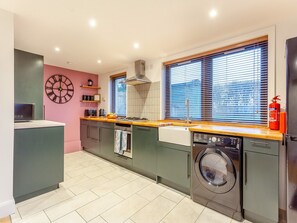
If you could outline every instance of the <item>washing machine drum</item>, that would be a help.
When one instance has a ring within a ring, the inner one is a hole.
[[[208,190],[215,193],[221,194],[226,193],[232,189],[236,183],[236,173],[234,165],[232,161],[225,153],[218,149],[214,148],[208,148],[198,154],[195,160],[195,173],[201,184]]]

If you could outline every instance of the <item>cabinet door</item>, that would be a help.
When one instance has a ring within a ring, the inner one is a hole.
[[[243,208],[248,211],[257,214],[273,221],[278,222],[278,181],[278,156],[271,155],[245,151],[244,154],[244,162],[243,195]]]
[[[188,152],[177,150],[164,146],[158,146],[157,153],[157,175],[174,183],[186,188],[188,190],[190,190],[190,153]]]
[[[64,127],[51,127],[49,128],[43,128],[21,129],[15,130],[14,137],[14,172],[13,176],[14,180],[13,185],[14,197],[17,198],[57,184],[63,181],[64,169]]]
[[[98,126],[88,125],[87,128],[87,140],[85,149],[89,152],[90,152],[96,155],[99,155],[99,137],[100,131]]]
[[[101,126],[100,131],[100,135],[99,137],[101,154],[102,156],[108,158],[112,158],[114,154],[114,129],[110,128],[102,128]]]
[[[133,166],[137,169],[142,170],[148,173],[155,174],[156,172],[156,145],[158,133],[158,129],[156,128],[147,127],[133,126],[132,144],[133,144],[132,150],[133,160]]]

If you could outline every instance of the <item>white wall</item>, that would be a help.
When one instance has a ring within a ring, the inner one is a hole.
[[[2,83],[0,90],[1,99],[0,100],[0,106],[1,110],[0,121],[1,124],[0,133],[1,138],[0,143],[0,214],[0,218],[11,214],[14,212],[13,185],[13,150],[14,120],[14,47],[13,14],[0,9],[0,83]]]

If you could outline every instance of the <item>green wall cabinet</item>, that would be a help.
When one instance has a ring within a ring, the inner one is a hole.
[[[132,146],[133,150],[133,168],[137,171],[147,175],[151,177],[154,177],[156,173],[156,162],[157,156],[156,145],[158,138],[158,128],[151,127],[133,126]]]
[[[279,175],[278,167],[279,163],[278,160],[279,142],[275,141],[248,138],[244,138],[243,144],[244,154],[243,159],[244,161],[243,165],[244,169],[243,174],[243,206],[246,219],[255,223],[278,222],[279,218],[279,198],[278,200],[279,191],[278,187]]]
[[[35,105],[34,115],[34,119],[39,120],[43,119],[43,87],[44,69],[43,56],[38,55],[19,50],[15,49],[14,54],[14,75],[15,103],[34,103]]]
[[[191,163],[191,147],[162,142],[158,142],[157,151],[157,174],[158,178],[161,182],[165,181],[164,183],[170,186],[182,191],[188,194],[190,193]]]
[[[57,127],[31,128],[25,129],[15,129],[14,138],[14,172],[13,192],[16,203],[43,193],[58,187],[58,183],[62,182],[64,177],[64,127]]]

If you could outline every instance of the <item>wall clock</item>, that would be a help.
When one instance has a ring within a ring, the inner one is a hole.
[[[63,75],[59,74],[55,74],[55,75],[50,76],[47,80],[45,84],[45,92],[50,100],[51,100],[56,103],[61,104],[68,103],[66,102],[70,101],[74,94],[74,86],[71,81],[70,79]]]

